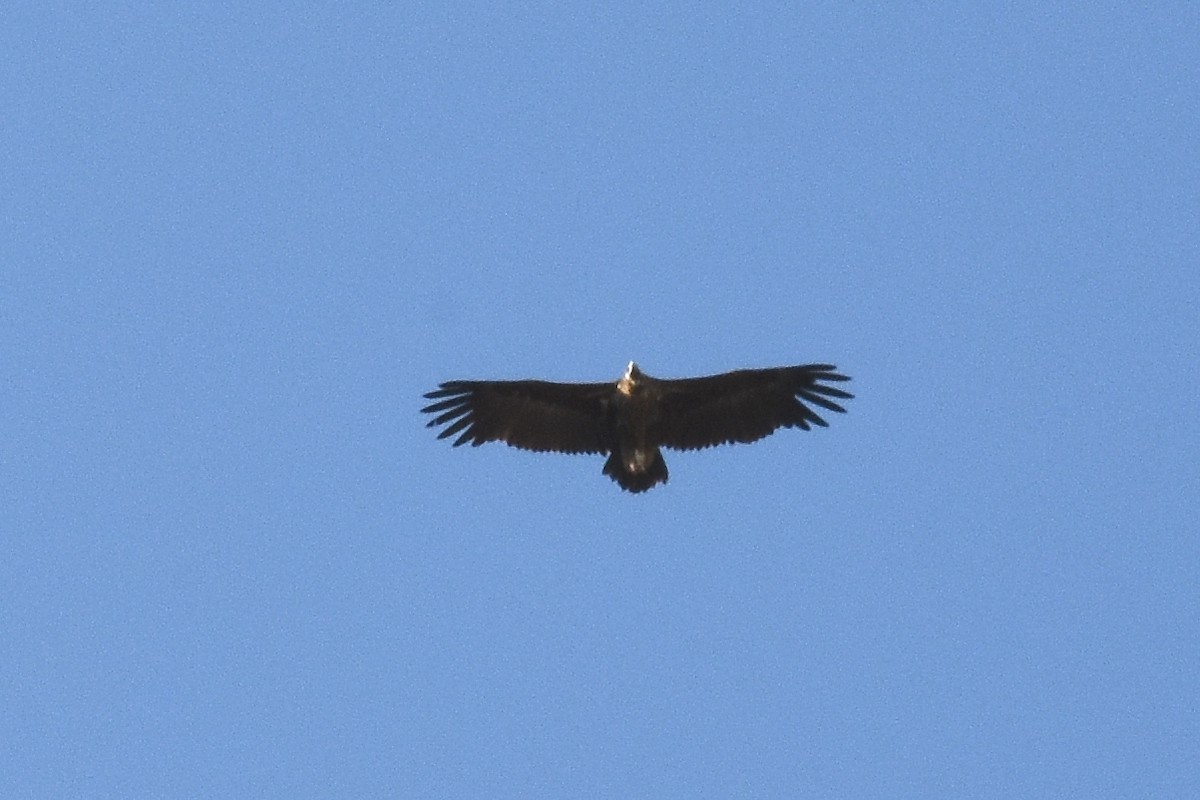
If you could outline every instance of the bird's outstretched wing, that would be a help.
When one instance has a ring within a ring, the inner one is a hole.
[[[439,440],[459,434],[453,445],[457,446],[470,442],[474,447],[494,440],[527,450],[571,453],[606,453],[609,447],[605,424],[606,403],[613,390],[612,383],[560,383],[531,380],[516,381],[452,381],[441,384],[438,390],[424,394],[425,398],[438,401],[424,407],[423,412],[437,414],[426,427],[447,425],[438,435]]]
[[[828,426],[811,406],[844,413],[845,409],[831,398],[850,399],[853,395],[824,383],[847,381],[848,377],[837,373],[835,365],[812,364],[799,366],[744,370],[697,378],[657,381],[661,394],[661,409],[653,438],[660,445],[681,450],[698,449],[726,443],[756,441],[783,427],[798,427],[808,431],[812,425]]]

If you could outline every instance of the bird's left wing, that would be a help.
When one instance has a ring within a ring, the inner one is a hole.
[[[658,381],[661,394],[660,414],[653,437],[658,444],[680,450],[696,449],[727,443],[756,441],[783,427],[799,427],[807,431],[813,425],[825,427],[828,423],[812,409],[813,405],[836,413],[846,411],[834,399],[850,399],[854,395],[824,383],[846,381],[850,379],[836,372],[836,366],[825,364],[810,364],[790,367],[742,370],[698,378]]]
[[[514,381],[452,381],[441,384],[438,390],[424,394],[425,398],[437,401],[421,409],[436,416],[426,426],[448,425],[438,435],[439,440],[459,433],[453,444],[457,446],[469,442],[475,447],[490,441],[501,441],[516,447],[536,451],[553,451],[567,453],[605,453],[609,448],[605,422],[608,398],[613,390],[612,383],[560,383],[530,380]]]

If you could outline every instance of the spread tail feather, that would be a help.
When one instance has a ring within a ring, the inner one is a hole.
[[[653,462],[644,470],[634,471],[629,470],[617,452],[610,453],[603,469],[603,474],[608,475],[624,490],[634,493],[640,493],[648,490],[659,483],[666,483],[668,479],[668,471],[661,452],[656,450]]]

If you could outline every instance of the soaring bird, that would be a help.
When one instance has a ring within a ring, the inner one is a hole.
[[[828,426],[811,406],[841,413],[846,411],[835,400],[851,399],[854,395],[826,384],[850,380],[828,364],[738,370],[710,376],[681,379],[657,379],[642,372],[632,361],[617,382],[589,383],[564,383],[535,380],[446,382],[423,397],[435,401],[420,410],[435,415],[426,427],[445,426],[438,435],[439,440],[458,434],[453,446],[499,441],[527,450],[608,455],[602,471],[628,492],[640,493],[668,480],[668,471],[660,448],[691,450],[729,443],[758,441],[780,428]]]

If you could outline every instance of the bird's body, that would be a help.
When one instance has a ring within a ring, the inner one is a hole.
[[[737,371],[690,379],[657,379],[643,373],[631,362],[622,378],[614,383],[557,383],[542,381],[450,381],[424,396],[436,401],[421,410],[436,415],[427,425],[447,425],[438,438],[459,434],[454,446],[495,441],[534,451],[608,454],[603,471],[627,491],[642,492],[669,479],[661,447],[685,450],[760,439],[781,427],[827,426],[804,401],[838,413],[846,410],[829,398],[850,399],[852,395],[821,382],[850,380],[826,364]]]
[[[625,375],[617,382],[609,410],[612,435],[610,454],[602,473],[609,475],[625,489],[635,492],[645,491],[658,483],[668,481],[668,472],[660,450],[652,435],[660,416],[661,393],[653,379],[648,379],[631,361]]]

